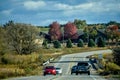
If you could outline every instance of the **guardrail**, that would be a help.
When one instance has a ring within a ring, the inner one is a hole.
[[[52,58],[48,59],[45,63],[44,61],[43,66],[50,63],[50,61],[54,60],[54,58]]]

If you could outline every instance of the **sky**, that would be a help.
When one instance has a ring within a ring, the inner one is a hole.
[[[14,22],[21,23],[25,23],[34,25],[39,26],[47,26],[53,22],[56,21],[61,24],[65,24],[68,22],[73,22],[75,19],[86,20],[86,21],[88,24],[101,23],[106,23],[110,21],[115,21],[120,22],[120,0],[0,0],[0,25],[4,24],[10,20],[13,20]]]

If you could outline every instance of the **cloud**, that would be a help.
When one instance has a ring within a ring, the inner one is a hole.
[[[42,7],[46,5],[47,4],[43,1],[27,1],[23,3],[24,7],[29,10],[37,10]]]
[[[0,12],[4,15],[10,15],[13,10],[11,9],[7,10],[4,10]]]
[[[72,5],[64,4],[58,3],[60,4],[55,4],[54,6],[59,9],[66,10],[70,10],[83,9],[87,9],[92,7],[94,5],[91,3],[87,3],[76,5]]]
[[[54,5],[56,8],[64,11],[63,14],[67,16],[79,15],[77,14],[79,13],[80,14],[84,14],[93,13],[98,14],[103,13],[101,14],[106,13],[108,13],[112,11],[113,12],[120,12],[119,10],[120,8],[120,2],[117,3],[117,2],[111,0],[111,2],[103,1],[96,1],[95,3],[95,1],[83,3],[75,5],[65,4],[66,3],[62,4],[64,3],[59,3]]]

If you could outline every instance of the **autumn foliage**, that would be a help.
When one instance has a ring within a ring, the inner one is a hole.
[[[51,40],[60,40],[62,35],[60,28],[60,27],[59,23],[55,22],[51,23],[53,24],[50,24],[49,34],[51,38]]]
[[[72,39],[77,39],[78,38],[77,29],[75,25],[73,23],[69,22],[65,25],[64,30],[64,36],[67,40],[69,38]]]
[[[112,25],[108,27],[109,30],[114,31],[118,31],[118,26],[116,25]]]

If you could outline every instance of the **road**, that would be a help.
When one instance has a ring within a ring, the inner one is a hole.
[[[84,74],[78,75],[73,74],[73,75],[70,74],[71,70],[71,67],[77,64],[77,62],[81,61],[85,61],[88,59],[84,57],[86,57],[86,56],[94,54],[110,53],[113,51],[110,50],[98,50],[100,51],[95,51],[87,52],[72,54],[61,56],[60,60],[55,62],[50,63],[49,65],[54,65],[54,66],[62,68],[63,73],[61,74],[63,75],[55,75],[57,76],[52,75],[40,76],[36,76],[22,77],[7,79],[8,80],[108,80],[110,79],[106,79],[101,76],[98,75],[94,69],[91,69],[91,75]]]

